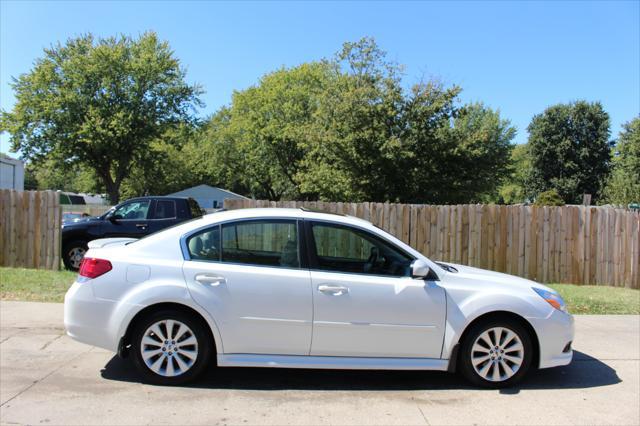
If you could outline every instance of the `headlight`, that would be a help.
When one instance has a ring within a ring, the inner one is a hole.
[[[553,307],[565,313],[568,313],[565,302],[559,294],[555,292],[548,291],[543,289],[532,287],[533,290],[539,295],[548,303]]]

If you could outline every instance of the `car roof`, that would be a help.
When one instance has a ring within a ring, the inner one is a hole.
[[[223,210],[203,216],[204,223],[212,223],[237,219],[266,218],[278,218],[309,219],[324,220],[344,223],[373,226],[370,222],[356,217],[329,212],[304,208],[245,208],[247,209]]]

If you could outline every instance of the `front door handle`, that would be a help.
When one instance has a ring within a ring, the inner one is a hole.
[[[138,229],[145,230],[146,230],[148,225],[146,224],[137,224],[135,225]]]
[[[349,291],[348,287],[343,286],[329,285],[324,284],[318,286],[318,291],[335,296],[337,296],[344,295],[349,293]]]
[[[194,280],[201,284],[211,286],[218,286],[225,283],[226,279],[223,276],[207,274],[197,274]]]

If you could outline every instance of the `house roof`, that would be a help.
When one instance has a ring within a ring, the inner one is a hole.
[[[169,196],[183,197],[202,198],[217,198],[221,196],[221,195],[227,198],[233,198],[248,199],[248,198],[230,191],[220,188],[204,184],[203,184],[188,188],[171,194],[166,194]]]

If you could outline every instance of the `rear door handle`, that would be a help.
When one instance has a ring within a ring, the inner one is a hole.
[[[201,284],[211,286],[218,286],[225,283],[226,279],[222,276],[215,275],[209,274],[197,274],[194,280]]]
[[[344,295],[350,293],[348,288],[349,287],[332,285],[323,284],[318,286],[318,291],[335,296],[337,296]]]

